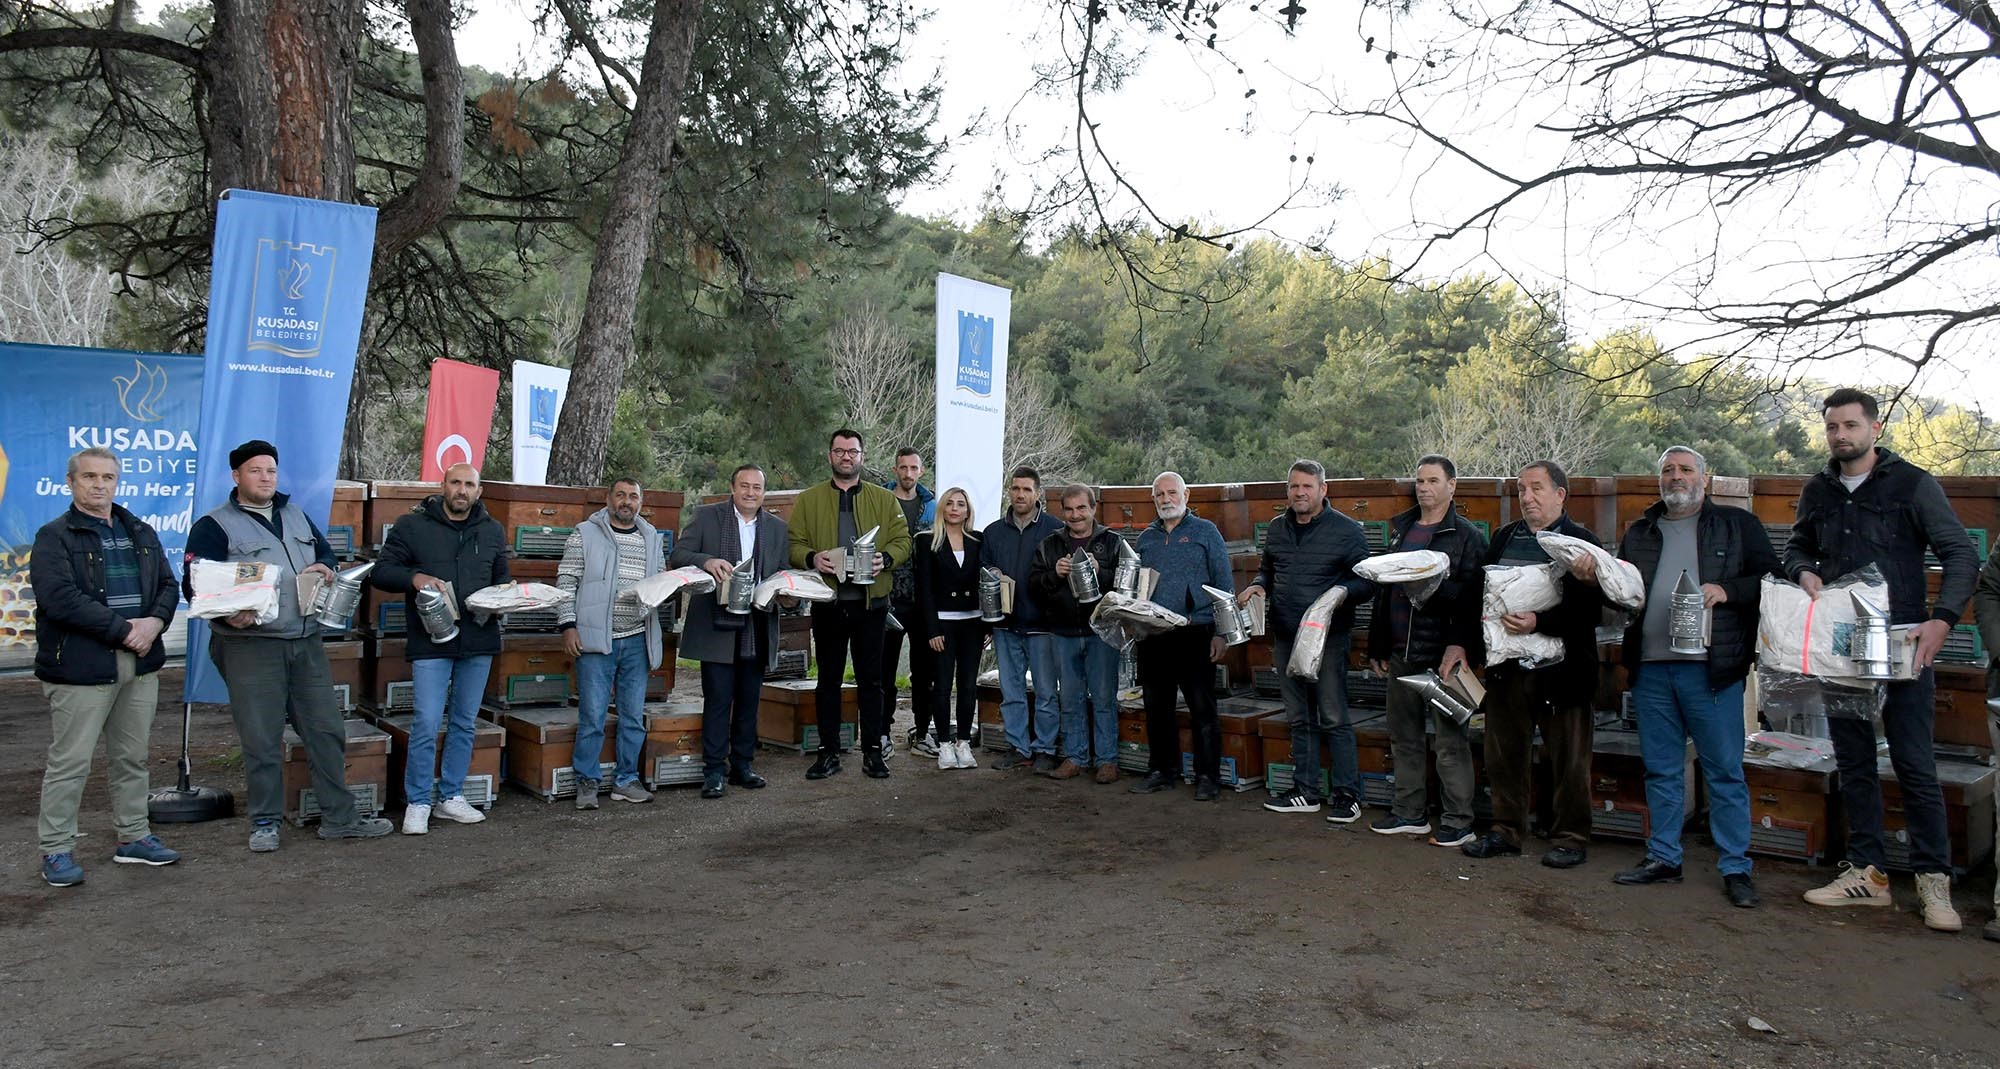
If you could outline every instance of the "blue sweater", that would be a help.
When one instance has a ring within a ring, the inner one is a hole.
[[[1184,516],[1170,534],[1160,519],[1155,519],[1139,536],[1137,547],[1142,566],[1157,571],[1160,577],[1151,601],[1187,618],[1192,625],[1213,625],[1213,601],[1200,586],[1206,585],[1234,593],[1232,572],[1225,544],[1215,524],[1190,513]]]

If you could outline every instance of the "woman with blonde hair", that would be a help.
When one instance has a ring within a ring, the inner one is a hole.
[[[974,690],[981,652],[987,637],[987,626],[980,618],[977,589],[981,567],[981,539],[976,529],[970,498],[962,487],[950,487],[939,496],[931,536],[918,539],[914,566],[918,601],[917,638],[938,655],[932,699],[940,769],[971,769],[979,766],[970,746],[976,706]],[[957,700],[955,729],[952,714],[954,686]]]

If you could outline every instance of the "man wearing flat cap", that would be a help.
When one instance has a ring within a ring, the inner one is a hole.
[[[209,654],[230,691],[229,707],[241,737],[252,829],[248,846],[254,853],[278,850],[278,823],[283,811],[282,738],[287,719],[303,742],[321,814],[320,839],[368,838],[387,834],[393,827],[387,819],[362,818],[345,783],[346,732],[334,703],[331,676],[317,622],[297,600],[297,577],[311,571],[332,582],[334,553],[317,526],[277,488],[278,450],[268,442],[253,439],[233,449],[229,457],[235,487],[228,500],[194,522],[187,541],[187,560],[262,562],[278,567],[279,612],[271,622],[258,624],[254,610],[211,621]],[[186,568],[182,579],[190,601],[194,592]]]

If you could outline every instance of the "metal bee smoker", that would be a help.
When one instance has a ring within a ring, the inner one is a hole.
[[[1129,542],[1122,538],[1118,541],[1119,555],[1112,585],[1114,591],[1124,596],[1136,599],[1139,595],[1139,588],[1141,568],[1140,558]]]
[[[1670,648],[1674,654],[1702,655],[1707,653],[1710,633],[1709,609],[1705,606],[1703,593],[1687,571],[1683,570],[1670,598],[1668,625]]]
[[[333,582],[323,584],[318,588],[308,612],[323,626],[331,630],[347,630],[351,625],[351,621],[362,600],[364,581],[377,562],[369,561],[338,572]]]
[[[876,551],[876,538],[880,527],[875,527],[855,539],[846,549],[846,564],[844,580],[852,584],[867,586],[875,583],[874,562]]]
[[[1859,670],[1860,678],[1872,680],[1887,680],[1892,678],[1889,619],[1887,614],[1857,590],[1850,595],[1856,612],[1856,626],[1851,641],[1851,655]]]
[[[1233,646],[1244,644],[1250,639],[1252,623],[1249,612],[1244,608],[1237,605],[1232,595],[1207,587],[1214,602],[1216,634],[1225,640],[1226,645]]]
[[[1467,705],[1445,685],[1435,671],[1427,671],[1419,674],[1397,677],[1396,681],[1417,691],[1425,700],[1428,705],[1462,725],[1469,721],[1475,710]]]
[[[752,611],[757,583],[754,554],[737,565],[733,570],[724,592],[724,605],[729,614],[748,615]]]
[[[1099,575],[1095,560],[1086,550],[1079,549],[1070,556],[1071,565],[1068,578],[1071,591],[1079,604],[1090,604],[1100,600],[1102,594],[1099,584]]]
[[[977,592],[981,621],[989,623],[1000,623],[1006,618],[1002,608],[1002,575],[997,569],[990,567],[982,567],[979,575]]]
[[[456,609],[449,597],[435,587],[427,587],[417,592],[413,599],[414,609],[427,636],[435,643],[443,643],[453,641],[459,634]]]

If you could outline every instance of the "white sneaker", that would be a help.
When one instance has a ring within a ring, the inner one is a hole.
[[[893,746],[891,735],[885,734],[881,736],[881,754],[884,761],[887,761],[893,758],[895,752]]]
[[[961,769],[976,769],[980,766],[973,752],[971,743],[966,740],[957,740],[952,747],[957,756],[957,767]]]
[[[1956,932],[1962,930],[1962,920],[1952,904],[1951,899],[1949,873],[1918,873],[1915,878],[1922,905],[1922,914],[1925,925],[1933,930],[1947,932]]]
[[[1841,861],[1839,875],[1826,885],[1805,891],[1803,897],[1807,903],[1822,906],[1848,906],[1893,907],[1889,878],[1871,864],[1857,869],[1847,861]]]
[[[957,749],[954,743],[945,743],[938,747],[936,760],[939,770],[950,770],[960,768]]]
[[[412,804],[406,807],[401,829],[402,833],[408,835],[421,835],[428,834],[432,805]]]
[[[486,819],[486,815],[471,805],[461,794],[448,799],[436,806],[436,815],[454,822],[464,824],[476,824]]]

